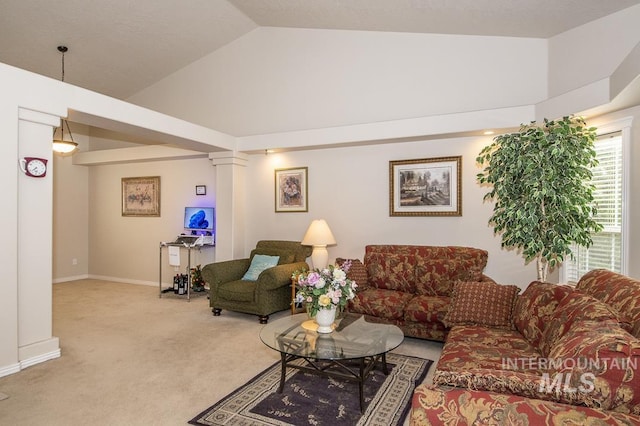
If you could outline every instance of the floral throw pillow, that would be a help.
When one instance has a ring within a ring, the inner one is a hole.
[[[481,325],[499,328],[513,329],[512,313],[514,303],[520,288],[514,285],[502,285],[492,282],[458,282],[454,287],[451,298],[451,303],[443,322],[448,328],[457,325]]]

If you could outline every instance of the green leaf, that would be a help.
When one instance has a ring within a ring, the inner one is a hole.
[[[596,127],[587,128],[583,118],[571,116],[553,122],[545,118],[541,127],[532,122],[528,125],[521,125],[520,131],[496,136],[493,143],[483,148],[476,160],[483,171],[475,176],[480,184],[492,186],[484,197],[484,201],[494,201],[493,213],[488,222],[494,228],[495,235],[501,235],[501,247],[520,251],[527,262],[537,258],[551,266],[555,265],[569,253],[572,242],[582,245],[591,245],[591,233],[600,231],[601,225],[592,220],[597,206],[593,205],[593,191],[591,167],[597,163],[593,146],[596,136]]]

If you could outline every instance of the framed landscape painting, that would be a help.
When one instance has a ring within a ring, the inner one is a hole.
[[[308,167],[298,167],[300,168],[275,169],[275,212],[308,212],[308,207],[307,179]]]
[[[122,178],[122,216],[160,216],[160,176],[154,176],[152,177],[132,177]]]
[[[462,216],[461,203],[462,199],[461,188],[461,155],[453,157],[444,157],[421,159],[390,161],[389,168],[389,181],[390,185],[389,194],[390,216]]]

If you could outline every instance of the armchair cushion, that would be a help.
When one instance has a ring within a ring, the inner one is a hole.
[[[273,267],[277,265],[279,260],[279,256],[273,256],[263,255],[257,254],[252,258],[251,263],[249,268],[242,278],[242,280],[249,281],[256,281],[261,273],[265,270],[269,268]]]
[[[238,302],[253,302],[255,298],[256,285],[255,281],[243,281],[240,280],[227,283],[219,288],[218,295],[220,297],[228,300],[232,300]]]

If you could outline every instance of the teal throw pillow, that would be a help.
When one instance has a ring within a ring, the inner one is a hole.
[[[242,278],[242,280],[251,281],[256,281],[260,273],[269,268],[273,267],[277,265],[279,260],[279,256],[255,255],[252,260],[249,268]]]

